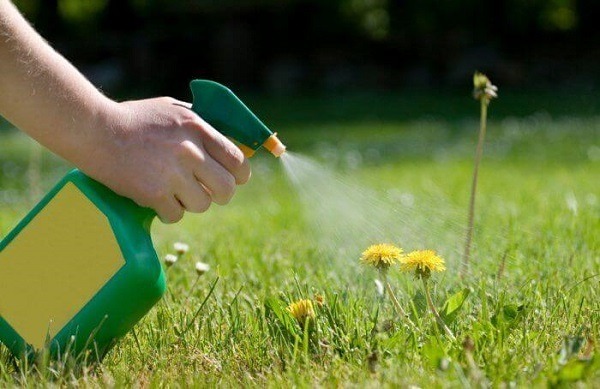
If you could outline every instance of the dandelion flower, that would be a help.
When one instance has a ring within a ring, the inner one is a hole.
[[[195,263],[195,269],[198,276],[201,276],[210,270],[210,265],[207,264],[199,261]]]
[[[401,266],[401,270],[406,271],[415,271],[416,276],[422,278],[429,278],[431,272],[441,272],[446,270],[444,259],[437,255],[435,251],[431,250],[418,250],[410,253],[405,256],[400,260]]]
[[[425,294],[427,303],[433,315],[438,323],[444,330],[450,339],[456,340],[455,336],[442,319],[433,302],[428,285],[428,280],[432,272],[441,272],[446,270],[445,261],[432,250],[419,250],[411,252],[401,259],[401,270],[406,271],[414,271],[416,277],[421,279]]]
[[[302,299],[292,303],[287,307],[287,311],[297,320],[300,325],[304,326],[307,320],[315,318],[315,312],[313,306],[312,301],[308,299]]]
[[[174,249],[179,256],[183,255],[189,251],[189,245],[185,243],[179,242],[177,242],[173,244]]]
[[[173,265],[177,262],[178,258],[176,255],[171,254],[167,254],[164,258],[164,261],[167,267],[171,267]]]
[[[369,247],[362,253],[361,260],[364,263],[375,267],[380,270],[387,270],[392,265],[399,261],[402,257],[403,249],[390,244],[376,244]]]

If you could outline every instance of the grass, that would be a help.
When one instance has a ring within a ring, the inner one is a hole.
[[[154,225],[153,235],[160,257],[171,251],[174,241],[187,242],[192,249],[168,270],[169,293],[134,330],[116,346],[101,365],[76,371],[67,366],[15,369],[5,349],[0,350],[0,385],[77,384],[87,386],[105,385],[258,386],[403,386],[560,385],[578,381],[589,387],[600,386],[600,191],[600,118],[578,98],[510,94],[502,97],[491,107],[488,137],[480,174],[471,274],[462,281],[458,275],[477,127],[477,104],[465,98],[385,96],[374,102],[363,96],[339,99],[257,100],[256,110],[295,151],[307,154],[390,202],[408,195],[417,206],[397,222],[398,232],[395,242],[411,250],[423,245],[437,250],[447,261],[448,272],[432,277],[433,299],[458,341],[448,340],[428,313],[418,282],[392,268],[388,276],[402,306],[410,312],[417,328],[413,329],[397,316],[390,301],[381,302],[373,282],[377,273],[358,264],[361,246],[345,245],[336,251],[320,246],[329,236],[318,236],[292,186],[288,184],[278,163],[264,154],[253,159],[254,176],[227,207],[214,207],[205,215],[188,215],[176,226]],[[0,236],[6,235],[33,203],[26,181],[31,141],[10,131],[0,136]],[[316,324],[306,333],[284,312],[290,301],[322,295],[325,304],[316,307]],[[42,160],[43,189],[48,189],[68,168],[59,160],[45,153]],[[191,290],[196,278],[193,264],[200,259],[213,267]],[[345,215],[337,215],[340,228],[346,228]],[[412,225],[417,235],[402,235]]]

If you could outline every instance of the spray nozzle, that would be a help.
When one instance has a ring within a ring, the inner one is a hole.
[[[273,154],[276,157],[280,157],[286,150],[286,146],[278,139],[277,134],[278,133],[275,133],[269,137],[265,142],[263,145],[263,147]]]
[[[286,148],[273,132],[269,130],[239,98],[226,87],[216,82],[205,80],[194,80],[190,84],[193,96],[192,110],[198,114],[220,132],[235,141],[247,157],[252,156],[257,149],[262,146],[277,157],[281,156]]]

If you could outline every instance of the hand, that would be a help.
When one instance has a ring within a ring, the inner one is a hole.
[[[101,162],[82,156],[80,166],[86,173],[102,182],[116,192],[132,199],[139,205],[154,209],[163,222],[172,223],[182,219],[185,210],[192,212],[205,212],[213,202],[223,205],[228,203],[234,194],[237,185],[246,183],[250,177],[249,164],[239,148],[189,109],[192,105],[167,97],[116,103],[113,112],[106,115],[97,131],[103,135],[97,145],[102,151],[94,154],[106,156]]]
[[[10,2],[0,0],[0,114],[51,150],[118,193],[132,199],[140,205],[153,208],[164,222],[175,222],[182,218],[185,209],[192,212],[203,212],[214,202],[224,204],[230,200],[237,184],[245,183],[250,175],[248,163],[239,149],[189,109],[189,105],[170,98],[163,98],[117,103],[105,97],[66,60],[49,46],[33,29]]]

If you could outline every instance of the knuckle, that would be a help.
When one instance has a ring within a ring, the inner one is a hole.
[[[197,119],[194,112],[182,107],[176,107],[176,110],[172,111],[168,114],[167,119],[169,126],[175,128],[183,128],[196,130],[198,126]],[[170,104],[175,104],[174,102]]]
[[[172,97],[168,96],[163,96],[159,98],[162,102],[169,104],[173,104],[176,100]]]
[[[179,115],[179,120],[181,128],[182,127],[188,128],[197,131],[201,126],[199,122],[197,115],[192,111],[186,108],[182,108],[182,110]]]
[[[190,140],[182,140],[176,147],[175,153],[181,161],[189,160],[192,158],[196,160],[201,163],[204,159],[204,154],[200,153],[198,148],[194,142]]]
[[[202,123],[201,122],[198,115],[193,111],[191,109],[185,108],[182,112],[182,114],[186,121],[195,128],[200,127]]]
[[[196,150],[196,145],[190,140],[184,140],[180,143],[180,147],[179,148],[182,153],[190,153]]]

